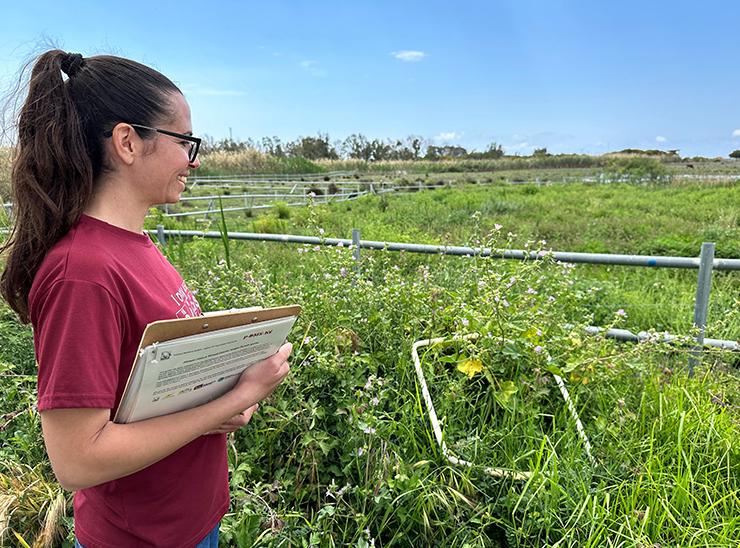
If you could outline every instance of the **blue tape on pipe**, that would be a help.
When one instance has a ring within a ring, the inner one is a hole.
[[[649,259],[647,262],[648,266],[655,266],[657,263],[656,259]]]

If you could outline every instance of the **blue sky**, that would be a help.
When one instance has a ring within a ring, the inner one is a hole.
[[[552,152],[581,152],[597,154],[629,147],[679,149],[682,155],[724,156],[740,146],[740,42],[738,36],[740,1],[638,1],[496,0],[487,2],[391,1],[150,1],[130,0],[126,2],[36,0],[3,4],[3,30],[0,36],[0,79],[6,85],[23,61],[50,41],[64,49],[88,55],[105,52],[129,57],[156,67],[180,85],[191,105],[195,133],[242,139],[276,135],[284,140],[324,132],[337,140],[357,131],[369,137],[392,138],[420,135],[436,144],[450,143],[480,150],[493,141],[502,144],[507,152],[525,154],[543,146]]]

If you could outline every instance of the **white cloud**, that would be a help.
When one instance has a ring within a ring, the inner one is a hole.
[[[434,139],[437,143],[438,142],[450,141],[462,138],[462,133],[458,133],[453,131],[451,132],[443,132],[435,136]]]
[[[314,76],[318,77],[322,77],[326,76],[326,70],[321,69],[317,61],[313,60],[304,60],[299,63],[299,66],[306,72]]]
[[[529,143],[525,141],[509,145],[504,145],[505,150],[508,152],[510,151],[515,152],[521,152],[525,150],[529,149],[534,146]]]
[[[732,133],[732,137],[740,137],[740,129],[735,129]]]
[[[420,61],[428,55],[425,52],[412,50],[403,50],[399,51],[393,52],[390,54],[397,59],[406,62],[416,62]]]
[[[664,143],[668,140],[666,137],[658,135],[655,139],[657,143]]]

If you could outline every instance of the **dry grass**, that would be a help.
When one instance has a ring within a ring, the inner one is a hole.
[[[0,147],[0,200],[7,201],[10,195],[10,185],[11,163],[11,149],[7,147]]]

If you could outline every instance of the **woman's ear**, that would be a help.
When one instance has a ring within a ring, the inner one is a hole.
[[[131,165],[136,155],[141,153],[143,142],[131,125],[123,123],[119,123],[112,129],[111,145],[114,163],[120,162],[126,165]]]

